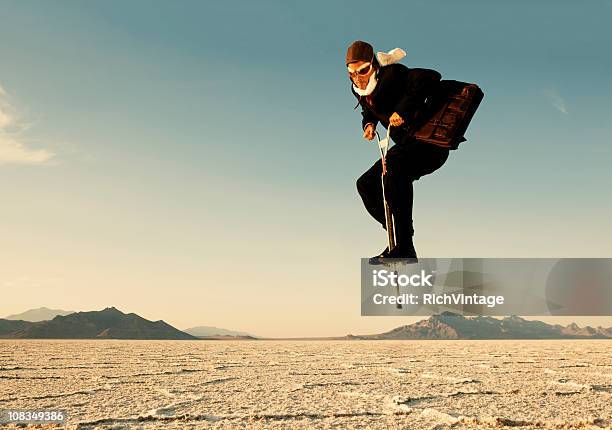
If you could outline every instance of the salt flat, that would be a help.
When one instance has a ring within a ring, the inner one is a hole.
[[[488,341],[234,341],[0,340],[0,409],[66,409],[69,416],[67,429],[178,429],[239,428],[403,428],[408,429],[479,428],[578,428],[587,429],[612,428],[612,340]],[[28,428],[57,428],[50,425],[36,425]]]

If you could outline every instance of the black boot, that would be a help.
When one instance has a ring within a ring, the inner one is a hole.
[[[386,258],[391,259],[391,258],[396,259],[410,260],[412,262],[418,262],[416,251],[413,244],[411,236],[409,240],[405,239],[402,243],[393,248],[386,256]]]
[[[377,255],[370,258],[369,259],[369,264],[372,265],[378,265],[383,264],[383,260],[388,257],[389,252],[389,248],[387,246],[381,253]]]

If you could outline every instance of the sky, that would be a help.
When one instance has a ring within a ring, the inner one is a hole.
[[[368,216],[355,189],[355,181],[377,158],[377,148],[361,138],[361,124],[343,62],[347,46],[355,39],[368,40],[378,52],[401,46],[407,53],[404,65],[437,69],[445,78],[477,83],[486,94],[463,143],[440,170],[415,182],[415,246],[420,257],[612,257],[611,124],[609,117],[612,85],[609,26],[612,4],[603,0],[579,3],[570,1],[510,2],[468,1],[327,2],[71,1],[8,1],[0,3],[0,239],[0,317],[41,306],[71,310],[95,310],[110,306],[154,320],[162,319],[180,328],[207,324],[266,336],[318,336],[381,332],[422,318],[360,317],[359,259],[379,252],[385,245],[385,232]],[[612,326],[612,317],[574,317],[577,323]],[[550,317],[541,320],[566,323],[566,319]]]

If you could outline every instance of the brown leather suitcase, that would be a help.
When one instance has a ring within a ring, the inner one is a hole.
[[[484,95],[481,89],[474,84],[451,80],[442,80],[438,90],[427,103],[429,107],[419,123],[418,129],[412,133],[414,138],[419,141],[436,145],[450,149],[456,149],[460,143],[466,141],[464,135],[470,122]]]

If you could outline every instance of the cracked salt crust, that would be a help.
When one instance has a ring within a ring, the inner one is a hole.
[[[0,409],[65,409],[68,413],[68,429],[138,429],[333,428],[477,429],[508,428],[591,429],[612,428],[612,342],[608,340],[484,341],[265,341],[236,342],[80,340],[76,341],[0,340]],[[58,428],[51,426],[35,425],[27,428]]]

